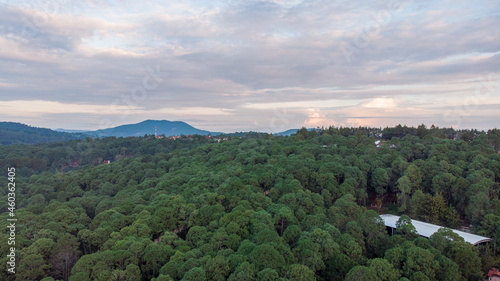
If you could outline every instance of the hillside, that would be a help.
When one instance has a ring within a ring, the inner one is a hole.
[[[275,134],[275,135],[280,136],[289,136],[296,133],[299,130],[297,129],[291,129],[281,132]]]
[[[60,129],[54,130],[43,128],[39,128],[19,123],[11,122],[0,122],[0,145],[21,144],[48,143],[72,140],[83,139],[90,136],[95,137],[141,137],[145,135],[154,135],[156,126],[158,135],[170,136],[191,135],[212,135],[214,136],[222,134],[219,132],[211,132],[195,128],[188,124],[180,121],[154,120],[148,120],[135,124],[130,124],[94,131],[89,131],[65,129]]]
[[[204,130],[197,129],[186,123],[181,121],[153,120],[148,120],[135,124],[130,124],[118,126],[117,127],[88,132],[86,133],[100,137],[114,136],[117,137],[122,137],[152,135],[155,133],[155,126],[157,129],[157,134],[160,135],[170,136],[187,135],[195,135],[193,134],[202,135],[217,135],[222,134],[217,132],[211,132]]]
[[[84,139],[88,135],[82,134],[74,134],[54,131],[50,129],[33,127],[28,125],[12,122],[0,122],[0,144],[3,145],[18,144],[22,143],[27,144],[43,143],[65,141],[79,139]]]
[[[90,139],[68,142],[59,146],[37,145],[26,159],[37,160],[71,157],[77,152],[92,159],[107,153],[121,155],[110,164],[87,165],[70,172],[51,171],[27,177],[16,176],[16,185],[23,186],[16,193],[16,216],[24,218],[22,227],[16,233],[18,271],[17,280],[40,280],[49,276],[57,280],[302,280],[482,280],[487,269],[500,265],[500,249],[488,245],[475,247],[444,229],[429,239],[418,237],[412,229],[411,220],[404,218],[393,237],[389,235],[378,214],[388,212],[453,228],[472,225],[471,231],[498,240],[500,236],[500,201],[499,197],[500,159],[494,148],[500,144],[500,130],[481,131],[469,138],[470,132],[423,128],[417,137],[415,128],[386,128],[396,136],[405,131],[411,132],[402,138],[394,137],[383,140],[383,145],[377,147],[371,135],[378,129],[358,128],[330,128],[313,131],[302,129],[290,137],[254,134],[218,142],[202,137],[171,140],[146,137]],[[0,220],[7,220],[7,188],[0,191]],[[19,155],[32,146],[15,145]],[[1,160],[12,150],[0,150]],[[1,232],[0,240],[7,241],[7,232]],[[7,186],[8,180],[3,176],[0,185]],[[0,262],[6,264],[8,258],[4,255]],[[446,138],[448,132],[457,139]],[[0,274],[6,277],[5,266]],[[5,242],[0,248],[7,251]]]
[[[152,155],[160,153],[169,153],[177,149],[191,149],[197,146],[218,141],[214,138],[207,138],[204,136],[194,136],[189,139],[185,137],[174,140],[166,138],[157,139],[148,137],[118,138],[114,137],[100,138],[87,138],[83,140],[74,140],[65,142],[49,143],[43,143],[34,145],[18,144],[6,146],[0,146],[0,168],[4,170],[11,166],[16,166],[18,176],[28,177],[32,175],[48,171],[55,172],[64,172],[81,169],[82,167],[99,165],[106,161],[114,162],[118,160],[146,155]]]

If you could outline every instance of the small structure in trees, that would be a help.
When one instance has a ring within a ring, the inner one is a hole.
[[[488,279],[486,280],[495,281],[500,281],[500,271],[496,268],[491,268],[488,273]]]
[[[440,229],[444,227],[416,220],[411,220],[411,223],[415,228],[417,234],[423,237],[429,238]],[[457,234],[464,239],[464,241],[475,245],[492,241],[493,239],[453,229],[451,230]],[[400,219],[400,216],[397,216],[388,214],[384,214],[380,216],[387,227],[391,228],[392,234],[397,228],[397,223]]]

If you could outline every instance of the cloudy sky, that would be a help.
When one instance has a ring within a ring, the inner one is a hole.
[[[276,132],[292,128],[324,126],[357,126],[430,125],[485,129],[499,127],[500,113],[500,7],[499,1],[437,1],[379,0],[373,1],[333,0],[189,0],[177,1],[89,0],[0,1],[0,121],[14,121],[41,127],[75,129],[97,129],[139,122],[147,119],[184,121],[201,129],[226,132],[254,130]]]

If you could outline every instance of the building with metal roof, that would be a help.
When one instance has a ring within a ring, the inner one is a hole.
[[[412,224],[415,228],[418,235],[429,238],[443,226],[428,223],[412,219]],[[478,244],[492,241],[493,239],[461,231],[453,229],[450,229],[454,232],[463,238],[465,241],[474,245],[478,245]],[[392,228],[393,230],[396,229],[396,222],[399,220],[400,216],[397,216],[388,214],[380,215],[386,226]]]

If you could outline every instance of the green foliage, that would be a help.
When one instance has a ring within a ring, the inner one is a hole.
[[[388,262],[387,260],[379,258],[368,261],[370,262],[369,263],[369,268],[373,271],[374,271],[377,278],[377,280],[390,281],[394,281],[398,280],[401,276],[401,274],[398,270],[393,268],[393,265]]]
[[[257,281],[275,281],[279,280],[279,276],[277,272],[275,270],[268,268],[266,268],[261,271],[257,273]]]
[[[229,264],[225,258],[221,256],[217,256],[209,259],[206,264],[206,276],[208,280],[212,280],[216,281],[221,280],[226,280],[226,279],[230,272]]]
[[[405,280],[476,280],[491,266],[498,266],[499,252],[493,245],[476,248],[465,242],[451,230],[443,228],[429,239],[417,238],[409,217],[453,228],[472,224],[472,231],[498,240],[500,236],[499,157],[490,147],[498,144],[498,132],[485,134],[422,127],[416,128],[400,127],[383,129],[357,128],[330,128],[312,131],[302,130],[291,138],[257,134],[230,137],[229,141],[217,143],[204,137],[185,138],[174,140],[147,138],[110,138],[77,140],[52,144],[0,146],[0,167],[15,165],[20,170],[15,182],[22,187],[16,195],[16,214],[25,222],[16,229],[16,245],[19,252],[19,280],[39,280],[51,277],[56,280]],[[387,211],[389,205],[401,215],[396,235],[390,237],[377,211]],[[1,194],[2,219],[7,219],[6,188]],[[382,131],[384,145],[377,149],[373,143]],[[7,252],[7,245],[1,243],[0,252]],[[0,178],[0,184],[7,186],[6,178]],[[108,159],[114,163],[102,165],[102,161]],[[7,240],[6,233],[0,233],[0,239]]]
[[[347,281],[361,281],[378,280],[375,272],[373,269],[363,266],[356,266],[350,270],[345,279]]]
[[[403,235],[406,239],[410,239],[412,240],[417,237],[417,233],[415,227],[412,225],[411,218],[406,215],[402,215],[396,223],[396,233]]]
[[[250,259],[253,264],[260,270],[265,268],[278,269],[285,265],[285,261],[283,257],[272,245],[268,244],[264,244],[256,247],[254,249],[250,254]]]
[[[314,273],[311,269],[304,265],[300,264],[293,264],[288,267],[286,275],[286,278],[288,278],[288,280],[305,281],[315,281],[316,279]]]
[[[207,281],[206,274],[205,270],[203,268],[199,267],[195,267],[188,271],[181,280],[184,281]]]
[[[50,269],[50,266],[46,262],[41,255],[37,254],[29,255],[24,257],[21,261],[17,270],[18,274],[16,276],[16,280],[38,280],[46,276]]]
[[[256,274],[256,270],[254,265],[247,262],[243,262],[230,276],[227,281],[251,281],[255,280]]]
[[[376,193],[379,195],[384,195],[387,191],[387,186],[390,180],[389,175],[386,169],[382,168],[377,168],[373,171],[372,176],[372,184],[375,189]]]

